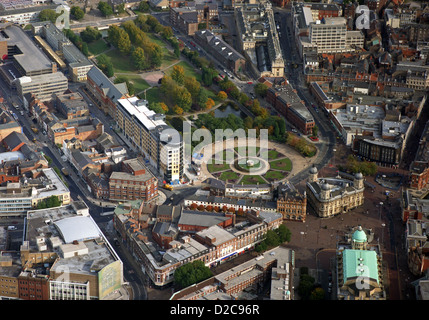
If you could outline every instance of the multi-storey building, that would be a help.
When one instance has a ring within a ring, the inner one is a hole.
[[[319,53],[346,52],[346,35],[347,31],[346,24],[346,20],[343,18],[326,18],[321,20],[316,20],[316,22],[310,24],[309,33],[309,38],[311,42],[317,44],[317,52]]]
[[[224,272],[195,285],[186,288],[173,294],[170,300],[196,300],[200,299],[215,300],[240,300],[241,294],[251,287],[257,289],[256,294],[260,293],[260,289],[268,282],[270,282],[270,300],[294,300],[294,270],[295,266],[294,257],[294,251],[290,249],[282,247],[277,247],[261,254],[258,258],[252,259]],[[249,298],[248,292],[244,297]]]
[[[251,72],[259,77],[269,76],[280,77],[284,76],[284,62],[271,3],[262,0],[256,3],[246,3],[241,6],[235,7],[234,14],[237,26],[239,45],[242,52],[249,62],[248,66]]]
[[[306,222],[306,210],[307,204],[306,193],[301,194],[290,184],[281,183],[277,188],[277,211],[282,215],[284,220]]]
[[[106,114],[110,115],[114,119],[116,119],[116,104],[119,99],[126,98],[128,95],[127,87],[125,83],[115,84],[97,67],[93,66],[90,70],[87,75],[86,90],[89,95],[96,101],[96,106],[100,109]]]
[[[318,172],[316,167],[312,167],[310,170],[310,175],[307,184],[307,201],[310,206],[319,217],[325,218],[344,213],[362,205],[364,200],[364,179],[362,173],[357,173],[352,181],[347,179],[343,179],[339,177],[331,178],[318,178]]]
[[[178,131],[167,125],[164,120],[164,115],[155,113],[147,107],[147,101],[139,99],[135,97],[124,99],[119,99],[117,105],[117,110],[115,118],[118,127],[126,138],[126,140],[133,148],[137,148],[150,162],[166,180],[172,182],[181,180],[183,176],[183,141]]]
[[[10,216],[15,215],[17,216],[25,214],[29,210],[37,208],[38,204],[43,201],[52,196],[57,196],[60,201],[64,206],[70,203],[70,192],[63,182],[51,167],[47,169],[40,169],[33,172],[34,177],[33,179],[25,177],[21,178],[19,182],[9,182],[4,186],[0,188],[0,214]]]
[[[217,59],[224,66],[235,73],[241,72],[245,70],[246,64],[246,60],[243,56],[227,43],[219,37],[215,35],[212,31],[208,30],[200,30],[195,32],[195,42]]]
[[[20,285],[29,289],[21,292],[29,295],[26,299],[75,300],[108,299],[109,295],[122,286],[123,274],[122,262],[89,214],[88,208],[85,203],[77,201],[67,206],[27,212],[26,231],[20,250],[21,261],[23,274],[19,277],[19,281],[27,281]],[[49,276],[44,271],[47,265],[49,269]],[[30,291],[31,288],[39,289],[43,291]],[[39,283],[34,283],[34,277]],[[30,292],[35,297],[30,297]]]
[[[61,72],[52,73],[35,76],[30,77],[26,76],[19,78],[16,82],[16,88],[18,95],[22,98],[29,93],[36,95],[39,100],[44,101],[50,100],[54,94],[61,94],[65,92],[68,88],[68,81],[66,76]]]
[[[140,160],[136,159],[122,161],[122,164],[124,171],[120,172],[115,171],[110,175],[109,182],[109,199],[115,201],[121,201],[143,200],[148,202],[154,199],[158,196],[158,181],[143,164]]]
[[[61,30],[60,30],[50,21],[35,23],[32,27],[34,35],[40,35],[49,44],[53,51],[61,54],[67,65],[69,70],[69,73],[73,82],[85,82],[87,78],[87,74],[94,65],[86,57],[64,34]]]
[[[79,92],[70,92],[62,94],[54,94],[54,103],[58,111],[67,119],[71,119],[89,115],[89,111],[87,103]]]
[[[114,223],[114,227],[124,242],[129,243],[129,247],[132,251],[138,262],[142,264],[142,269],[156,286],[163,286],[173,281],[175,269],[182,265],[196,260],[200,260],[207,266],[213,266],[252,248],[258,243],[263,240],[267,231],[271,229],[277,228],[282,221],[282,216],[274,212],[264,212],[255,218],[257,223],[246,223],[238,225],[225,229],[215,225],[198,232],[192,237],[186,236],[179,240],[174,240],[168,243],[169,249],[164,252],[161,256],[158,250],[154,247],[154,243],[146,237],[144,231],[137,222],[142,220],[141,215],[135,217],[129,213],[129,210],[125,211],[121,208],[115,209]]]
[[[292,124],[305,135],[310,134],[315,124],[314,118],[308,110],[303,100],[301,100],[296,91],[291,85],[287,84],[286,85],[277,87],[274,86],[268,89],[266,99],[272,106]]]
[[[194,2],[187,2],[185,6],[170,6],[170,21],[173,27],[177,28],[188,35],[194,35],[197,30],[198,32],[198,23],[204,23],[211,22],[218,17],[218,5],[214,3],[197,4]]]
[[[39,13],[43,10],[55,10],[59,5],[50,1],[39,1],[23,0],[21,1],[0,1],[0,20],[4,20],[12,22],[21,25],[23,25],[34,22],[38,20]],[[69,15],[69,10],[66,10],[63,14]]]

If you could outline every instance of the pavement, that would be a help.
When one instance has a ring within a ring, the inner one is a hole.
[[[297,222],[284,222],[293,235],[288,247],[295,249],[296,267],[306,267],[320,272],[330,270],[336,251],[337,241],[344,237],[349,228],[360,225],[364,228],[370,228],[375,233],[374,242],[379,242],[382,253],[384,266],[386,267],[386,285],[389,300],[401,300],[408,299],[411,295],[411,289],[409,283],[417,279],[408,269],[407,262],[407,255],[405,247],[405,227],[401,217],[401,209],[399,200],[400,192],[391,190],[390,198],[387,202],[385,194],[386,188],[375,182],[374,177],[366,177],[366,182],[375,186],[373,193],[369,187],[364,191],[364,205],[349,212],[331,218],[323,219],[317,216],[309,208],[305,223]],[[337,169],[333,166],[327,165],[319,171],[319,176],[327,177],[336,175]],[[395,172],[401,174],[406,174],[406,170],[386,168],[379,168],[379,173],[384,174]],[[304,190],[306,181],[302,181],[299,186]],[[380,209],[380,202],[384,203]],[[339,161],[338,157],[335,161]]]

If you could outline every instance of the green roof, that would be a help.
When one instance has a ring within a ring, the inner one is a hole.
[[[362,229],[357,229],[353,234],[353,235],[352,239],[357,242],[365,242],[367,241],[367,237],[365,233]]]
[[[377,255],[375,251],[369,250],[355,250],[347,249],[343,251],[343,266],[344,282],[348,279],[364,276],[374,280],[379,284],[378,270]]]
[[[114,209],[114,213],[115,215],[126,214],[130,213],[131,210],[132,209],[139,209],[139,208],[141,204],[142,200],[135,200],[131,201],[126,201],[125,203],[121,204],[120,204]],[[129,207],[131,206],[131,209]]]

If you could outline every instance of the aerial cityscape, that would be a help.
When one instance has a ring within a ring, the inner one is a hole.
[[[429,300],[429,80],[429,1],[425,0],[194,0],[0,0],[0,300],[168,300],[168,315],[261,315],[257,302],[275,300]],[[220,301],[247,301],[248,305],[220,305]],[[199,302],[217,302],[210,311]]]

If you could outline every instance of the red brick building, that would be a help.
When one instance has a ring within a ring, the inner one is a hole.
[[[295,89],[294,89],[289,84],[279,87],[272,87],[268,89],[266,99],[279,113],[285,117],[287,121],[293,125],[304,134],[307,135],[311,133],[312,129],[315,125],[315,122],[313,117],[307,108],[304,102],[299,97]]]
[[[123,172],[112,172],[109,179],[109,199],[114,201],[133,200],[139,200],[150,201],[158,197],[158,180],[143,164],[141,160],[137,159],[123,160]]]
[[[49,300],[49,284],[48,280],[50,278],[46,275],[40,274],[36,274],[31,272],[23,271],[18,277],[18,283],[19,299],[26,300]]]

